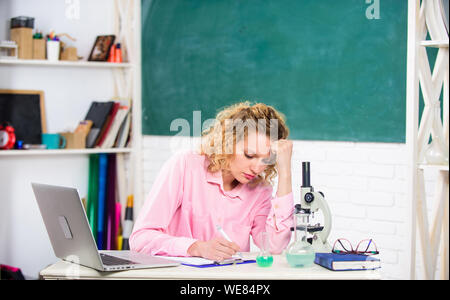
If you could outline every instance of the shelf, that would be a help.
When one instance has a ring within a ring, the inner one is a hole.
[[[71,155],[75,154],[84,155],[88,154],[109,153],[131,153],[133,149],[129,148],[113,148],[107,149],[95,148],[90,149],[67,149],[45,150],[0,150],[0,156],[24,156],[47,155]]]
[[[418,167],[419,169],[426,170],[432,170],[447,171],[448,173],[449,169],[449,165],[433,165],[423,164],[419,164]]]
[[[424,40],[426,41],[421,41],[421,45],[427,47],[444,48],[448,48],[449,46],[449,41],[447,40],[431,41],[433,40]]]
[[[102,62],[80,61],[59,61],[37,60],[11,59],[0,59],[0,65],[9,65],[40,66],[63,67],[70,67],[93,68],[131,68],[133,65],[130,63],[116,63]]]

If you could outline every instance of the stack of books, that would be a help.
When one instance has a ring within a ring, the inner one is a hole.
[[[125,190],[126,182],[123,158],[121,154],[103,154],[94,154],[90,155],[89,164],[89,177],[86,213],[91,229],[99,250],[122,250],[121,240],[122,242],[122,208],[125,208],[127,192]]]
[[[93,123],[86,139],[86,148],[120,148],[128,146],[130,138],[130,127],[131,121],[130,104],[123,101],[109,101],[105,102],[93,101],[84,120],[91,120]]]

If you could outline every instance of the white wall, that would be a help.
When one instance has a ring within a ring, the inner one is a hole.
[[[384,279],[409,279],[409,230],[408,210],[410,206],[405,196],[406,192],[406,144],[302,141],[294,141],[294,148],[292,164],[293,170],[293,184],[295,201],[299,203],[301,180],[301,161],[311,161],[311,183],[316,190],[323,192],[332,212],[332,228],[330,242],[338,238],[347,238],[355,244],[362,239],[371,238],[375,241],[381,253],[380,258],[382,262],[382,275]],[[143,166],[144,190],[147,195],[164,161],[168,159],[174,151],[183,148],[189,149],[197,143],[194,139],[178,137],[144,136],[143,141]],[[427,172],[427,196],[432,197],[435,177]],[[421,278],[421,257],[417,255],[418,267],[417,278]],[[433,207],[431,202],[428,207]]]

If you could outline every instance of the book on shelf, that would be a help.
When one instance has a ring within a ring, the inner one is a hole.
[[[98,201],[97,232],[97,246],[100,251],[106,249],[105,240],[105,225],[106,199],[107,178],[108,162],[108,158],[107,154],[99,154],[99,162],[98,185]]]
[[[133,129],[133,123],[130,119],[128,125],[129,126],[128,131],[124,140],[124,147],[128,147],[132,144],[133,134],[132,135]]]
[[[116,154],[108,154],[108,164],[107,177],[106,198],[105,223],[106,241],[105,245],[107,250],[117,250],[117,240],[116,223],[116,184]]]
[[[119,130],[114,146],[114,147],[118,148],[122,148],[126,146],[126,143],[128,139],[129,133],[130,135],[131,114],[131,110],[129,110],[127,115]]]
[[[120,204],[121,212],[120,211],[121,221],[124,219],[126,206],[127,202],[127,193],[126,184],[127,180],[126,176],[125,167],[124,155],[120,153],[116,154],[116,180],[117,200]]]
[[[114,102],[112,101],[105,102],[93,101],[84,120],[91,120],[93,123],[89,132],[86,139],[86,148],[91,148],[95,147],[97,141],[103,128],[104,128],[108,117],[110,114],[114,104]]]
[[[106,121],[103,127],[95,144],[96,146],[101,148],[102,145],[111,127],[113,121],[119,109],[120,105],[121,104],[117,102],[113,102],[113,106],[110,113],[107,117]]]
[[[88,184],[87,207],[87,215],[92,232],[95,240],[97,240],[97,235],[98,201],[98,185],[99,163],[99,156],[95,154],[89,156],[89,171]]]
[[[119,108],[114,116],[109,129],[105,136],[105,139],[104,139],[102,144],[100,144],[100,148],[112,148],[118,135],[119,131],[121,128],[129,113],[129,108],[128,106],[120,105]]]

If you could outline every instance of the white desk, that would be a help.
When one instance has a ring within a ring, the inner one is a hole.
[[[264,268],[258,267],[256,263],[206,268],[199,268],[186,266],[146,269],[131,270],[114,272],[102,272],[89,268],[63,261],[59,261],[41,271],[40,274],[43,279],[163,279],[186,280],[192,279],[209,280],[287,280],[292,279],[296,280],[303,279],[329,279],[334,280],[343,279],[347,280],[352,279],[382,279],[379,270],[356,271],[345,271],[337,272],[328,270],[316,264],[308,268],[290,268],[284,255],[275,255],[273,265],[268,268]],[[255,253],[244,253],[244,257],[255,257]]]

